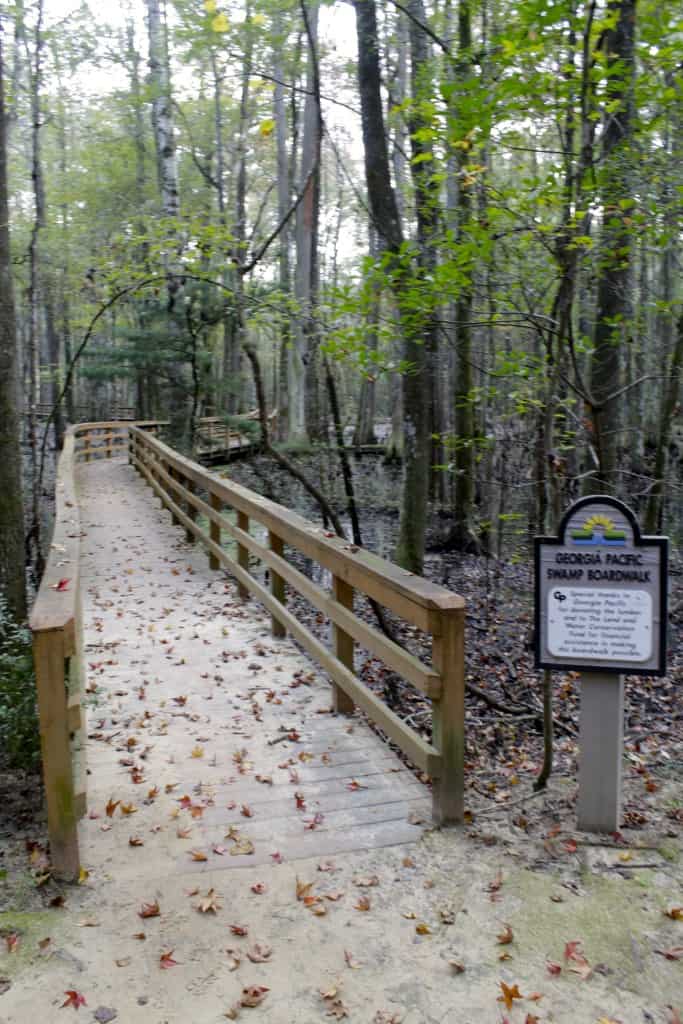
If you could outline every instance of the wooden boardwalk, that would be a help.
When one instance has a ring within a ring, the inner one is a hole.
[[[133,469],[120,458],[81,465],[77,471],[81,512],[81,560],[87,701],[88,816],[81,823],[82,863],[99,863],[118,878],[161,877],[169,874],[235,868],[417,841],[430,815],[430,792],[357,714],[350,717],[331,713],[331,686],[290,639],[273,639],[268,614],[255,602],[239,600],[235,584],[222,572],[210,572],[204,551],[190,543]]]

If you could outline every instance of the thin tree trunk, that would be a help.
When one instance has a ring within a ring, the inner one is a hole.
[[[17,406],[18,384],[17,346],[13,292],[12,285],[9,225],[6,134],[6,112],[4,86],[4,62],[2,44],[2,32],[0,32],[0,422],[2,426],[0,433],[0,592],[6,600],[10,612],[17,621],[23,621],[26,613],[26,595],[21,470],[20,425]]]

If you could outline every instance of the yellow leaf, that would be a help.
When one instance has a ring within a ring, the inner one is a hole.
[[[264,137],[269,137],[272,133],[274,129],[275,125],[275,120],[271,118],[265,120],[260,124],[259,128],[260,134]]]
[[[89,871],[83,867],[80,867],[79,871],[78,880],[78,884],[84,884],[89,877]]]
[[[204,749],[200,746],[195,746],[191,753],[191,757],[196,759],[204,757]]]
[[[257,27],[262,27],[266,22],[265,15],[258,13],[253,16],[252,21],[253,25]]]
[[[213,30],[218,33],[224,33],[228,31],[230,27],[230,24],[225,14],[219,13],[212,19],[211,26]]]
[[[211,14],[215,12],[217,7],[216,0],[204,0],[204,7],[207,13]]]

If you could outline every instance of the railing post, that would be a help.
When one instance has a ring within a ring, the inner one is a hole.
[[[88,462],[90,461],[91,436],[91,431],[87,430],[85,434],[85,461]]]
[[[64,632],[60,628],[34,632],[33,643],[35,672],[39,712],[41,745],[51,861],[56,875],[60,878],[72,881],[78,878],[80,867],[77,828],[78,816],[75,800],[73,769],[69,729],[68,695],[65,674],[65,651]]]
[[[341,629],[338,625],[333,624],[333,638],[335,655],[350,671],[354,673],[354,641],[352,637]],[[353,611],[354,589],[345,581],[334,575],[333,580],[333,597],[346,608]],[[335,712],[343,714],[352,714],[354,710],[354,702],[337,684],[333,684],[333,707]]]
[[[212,520],[210,522],[210,539],[220,547],[221,545],[221,526]],[[220,513],[223,508],[223,503],[214,493],[210,493],[210,505],[213,510]],[[220,563],[217,557],[212,553],[209,554],[209,566],[211,570],[218,570],[220,567]]]
[[[249,568],[249,553],[247,548],[238,543],[237,547],[238,561],[239,566],[247,572]],[[249,517],[244,513],[237,510],[237,527],[246,532],[249,532]],[[248,599],[249,595],[249,589],[242,584],[238,582],[238,593],[240,598],[244,600]]]
[[[172,466],[168,466],[167,469],[169,477],[173,480],[177,480],[178,476],[175,470]],[[172,521],[172,525],[176,526],[180,525],[180,521],[173,511],[171,513]],[[170,487],[172,500],[177,503],[178,501],[178,495],[174,488]]]
[[[436,822],[441,825],[462,823],[464,811],[465,690],[464,647],[464,625],[465,607],[440,610],[432,645],[432,662],[442,681],[441,698],[433,702],[433,744],[441,754],[441,769],[439,777],[433,780],[433,815]]]
[[[282,604],[285,604],[285,580],[271,568],[270,570],[271,584],[271,592],[274,598]],[[268,534],[270,550],[282,558],[284,554],[284,543],[281,537],[270,530]],[[278,620],[276,616],[272,615],[272,636],[280,639],[286,635],[286,630],[283,624]]]
[[[190,500],[186,498],[186,509],[188,518],[194,522],[197,520],[197,510]],[[193,480],[185,478],[185,486],[186,490],[193,494],[196,492],[196,486]],[[194,543],[196,539],[194,533],[188,528],[186,531],[186,541],[189,543]]]

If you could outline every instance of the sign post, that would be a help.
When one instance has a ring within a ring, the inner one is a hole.
[[[581,672],[581,699],[578,825],[581,830],[596,832],[617,832],[620,820],[623,735],[624,675],[664,675],[666,671],[667,583],[667,538],[642,536],[633,512],[619,500],[601,495],[580,499],[565,514],[556,537],[538,537],[535,543],[535,661],[538,668]]]

